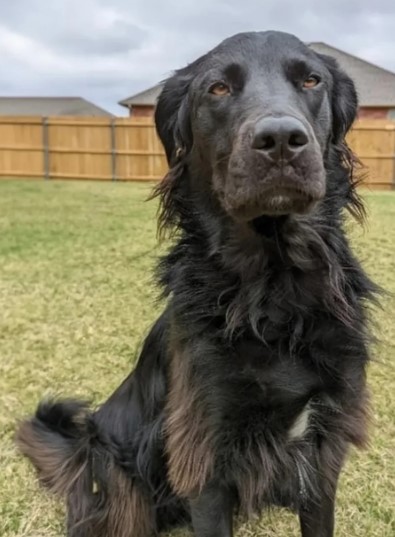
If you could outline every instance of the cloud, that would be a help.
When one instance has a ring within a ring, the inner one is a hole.
[[[106,0],[14,0],[0,6],[0,53],[2,60],[2,94],[27,95],[81,95],[116,113],[122,113],[122,109],[116,105],[118,100],[153,84],[167,76],[174,68],[178,68],[214,46],[222,39],[239,31],[275,29],[293,33],[305,41],[323,41],[395,71],[395,37],[395,5],[393,0],[377,0],[373,3],[366,0],[333,0],[319,4],[314,0],[268,0],[261,2],[254,0],[165,0],[113,0],[110,5]]]

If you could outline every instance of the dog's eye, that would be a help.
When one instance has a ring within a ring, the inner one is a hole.
[[[303,84],[303,88],[308,89],[310,89],[316,87],[320,82],[320,81],[319,77],[315,75],[312,75],[310,76],[304,80]]]
[[[209,91],[210,93],[215,95],[218,96],[225,96],[230,95],[231,92],[229,86],[222,82],[216,82],[210,86]]]

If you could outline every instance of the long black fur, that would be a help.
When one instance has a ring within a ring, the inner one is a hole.
[[[250,515],[273,503],[287,506],[299,512],[303,537],[329,537],[333,535],[333,504],[337,479],[350,443],[360,446],[365,443],[368,406],[364,371],[369,360],[366,304],[377,291],[353,254],[344,231],[345,210],[362,220],[363,210],[353,174],[355,161],[344,139],[357,113],[357,100],[353,84],[332,59],[317,55],[298,45],[304,55],[325,67],[328,81],[327,121],[313,116],[308,121],[327,122],[328,135],[322,145],[326,185],[325,197],[307,214],[263,215],[244,226],[242,232],[220,203],[211,184],[209,155],[199,150],[199,122],[196,114],[199,76],[227,53],[232,57],[247,50],[243,59],[251,70],[246,58],[254,58],[264,39],[278,39],[282,53],[292,50],[286,38],[260,34],[243,34],[224,42],[219,48],[174,74],[166,83],[156,109],[156,125],[171,167],[168,174],[155,190],[161,201],[160,227],[174,232],[174,244],[158,266],[158,278],[168,305],[149,333],[135,370],[98,411],[91,413],[82,402],[42,402],[34,418],[23,423],[18,434],[18,445],[38,469],[41,482],[68,499],[68,526],[70,537],[123,537],[129,535],[142,537],[192,520],[197,535],[230,535],[227,521],[213,529],[210,511],[220,518],[228,507]],[[126,510],[113,508],[127,495],[137,494],[145,512],[145,518],[129,520]],[[310,418],[301,438],[290,439],[287,435],[307,405]],[[214,503],[223,507],[216,512],[210,499],[212,493],[232,500]]]

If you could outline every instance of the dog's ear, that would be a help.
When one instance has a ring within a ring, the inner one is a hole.
[[[192,76],[181,69],[172,77],[167,80],[159,97],[155,112],[155,119],[156,129],[164,147],[168,163],[172,166],[181,156],[188,152],[192,144],[192,137],[189,114],[190,105],[188,96],[188,92]]]
[[[361,182],[364,177],[358,172],[361,167],[361,163],[358,158],[349,147],[345,137],[356,119],[358,110],[358,101],[357,92],[353,81],[339,66],[337,61],[332,57],[324,55],[318,55],[323,59],[333,78],[332,103],[332,142],[335,146],[346,173],[348,179],[347,186],[348,190],[344,197],[346,203],[345,206],[352,215],[361,223],[365,220],[365,210],[363,202],[358,192],[357,187]]]
[[[160,201],[158,223],[159,236],[163,236],[166,229],[175,231],[178,227],[183,216],[188,210],[185,206],[187,197],[183,191],[187,188],[186,173],[186,157],[192,146],[192,135],[190,123],[190,99],[188,93],[193,76],[187,68],[179,71],[165,83],[158,100],[155,112],[155,121],[157,133],[164,147],[169,167],[168,172],[155,188],[151,197],[158,197]]]
[[[332,139],[333,143],[338,144],[342,143],[346,134],[349,130],[357,117],[358,105],[358,99],[356,89],[353,81],[339,66],[337,61],[332,57],[324,55],[320,55],[333,77],[332,106],[332,115],[333,119],[332,134]]]

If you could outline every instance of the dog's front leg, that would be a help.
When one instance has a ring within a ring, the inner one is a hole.
[[[334,514],[335,502],[335,495],[322,495],[321,499],[310,503],[305,509],[301,509],[299,514],[301,527],[302,537],[334,537],[334,532],[335,518]]]
[[[234,503],[232,495],[226,488],[214,485],[209,485],[203,490],[198,497],[190,501],[190,505],[193,529],[196,537],[232,537],[233,533],[233,511]]]
[[[304,506],[300,510],[299,514],[302,537],[333,537],[335,529],[335,503],[338,480],[343,463],[347,447],[340,444],[336,447],[324,443],[321,447],[321,466],[319,469],[319,475],[317,495],[306,502]]]

